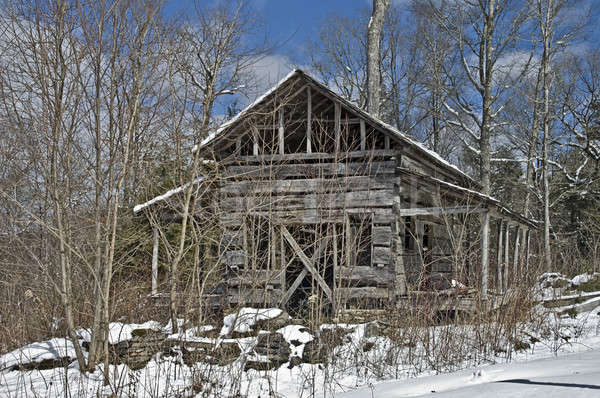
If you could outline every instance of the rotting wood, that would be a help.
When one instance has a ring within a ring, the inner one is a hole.
[[[159,232],[157,227],[153,227],[153,248],[152,252],[151,279],[151,293],[154,295],[158,293],[158,264],[159,242]]]
[[[221,162],[221,166],[236,165],[240,164],[247,165],[254,163],[258,163],[260,167],[267,167],[276,166],[276,163],[283,163],[297,161],[332,160],[340,161],[347,159],[372,159],[389,158],[398,156],[398,152],[394,150],[378,149],[367,150],[340,152],[336,154],[320,152],[280,154],[267,154],[247,156],[241,156]]]
[[[308,164],[298,164],[294,165],[290,164],[273,165],[269,167],[259,166],[229,166],[224,171],[224,177],[241,179],[246,178],[257,178],[278,179],[282,178],[299,177],[309,178],[341,176],[388,174],[394,174],[395,161],[376,161],[367,163],[330,163]]]
[[[514,245],[513,262],[513,283],[517,283],[519,275],[518,268],[520,248],[519,249],[520,243],[520,227],[518,224],[515,228],[515,241]]]
[[[374,208],[367,209],[363,208],[317,209],[305,209],[293,211],[252,211],[252,214],[268,217],[273,223],[289,225],[292,224],[309,224],[332,223],[343,223],[347,214],[373,214],[374,222],[383,224],[389,221],[392,216],[391,206],[390,207]],[[238,227],[244,225],[243,221],[248,212],[236,212],[228,213],[224,212],[220,216],[220,221],[224,227]]]
[[[335,120],[334,125],[335,150],[336,154],[340,152],[340,140],[341,142],[340,131],[341,107],[339,102],[335,100],[334,105],[334,116]]]
[[[282,106],[278,112],[279,116],[278,130],[279,146],[279,153],[280,155],[284,155],[284,149],[285,141],[284,137],[285,133],[284,122],[284,111]]]
[[[365,151],[366,149],[366,132],[365,121],[362,119],[360,119],[360,147],[361,151]]]
[[[503,221],[499,219],[498,225],[497,248],[497,289],[500,293],[503,291],[502,270],[503,238]]]
[[[285,293],[282,298],[279,305],[282,309],[300,285],[308,273],[308,268],[304,268],[294,281],[290,287]],[[315,251],[312,256],[311,261],[314,264],[321,255],[325,247],[329,237],[326,237],[320,241],[319,247]]]
[[[367,208],[391,206],[393,201],[393,192],[390,190],[369,190],[365,191],[355,191],[338,193],[306,194],[283,195],[273,196],[247,196],[223,198],[220,204],[220,210],[230,212],[282,211],[287,210],[291,211],[313,209],[317,208],[324,209],[333,209],[359,207]]]
[[[391,226],[373,226],[372,235],[372,244],[376,246],[391,246],[392,232]]]
[[[307,116],[306,139],[307,137],[306,146],[306,150],[307,154],[312,154],[312,100],[311,87],[307,85],[306,91],[307,89]]]
[[[504,285],[504,291],[508,291],[509,281],[509,249],[510,225],[507,221],[505,224],[505,230],[504,235],[505,233],[504,244],[504,281],[503,279]]]
[[[354,267],[343,266],[338,268],[337,279],[340,283],[339,286],[351,287],[349,286],[358,287],[371,286],[382,287],[378,285],[384,285],[389,288],[393,286],[395,276],[391,267],[354,266]]]
[[[390,297],[390,291],[388,288],[372,287],[339,287],[339,293],[342,300],[357,299],[386,299]]]
[[[430,215],[452,214],[471,213],[482,213],[486,211],[486,209],[478,207],[468,206],[454,206],[450,207],[439,207],[417,208],[407,208],[398,210],[401,217],[409,216]]]
[[[334,298],[332,294],[331,290],[325,281],[319,273],[314,267],[311,261],[305,254],[293,237],[289,232],[285,226],[282,225],[280,226],[282,234],[294,251],[303,264],[309,271],[332,303],[334,302]]]

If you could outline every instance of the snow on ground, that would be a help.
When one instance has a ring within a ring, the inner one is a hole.
[[[267,320],[279,317],[283,311],[279,309],[273,308],[260,309],[245,307],[232,314],[230,314],[224,317],[224,324],[220,333],[222,335],[228,335],[233,332],[244,333],[251,331],[255,323],[262,320]]]
[[[455,357],[449,365],[434,364],[417,338],[416,345],[394,345],[386,336],[365,337],[366,325],[338,324],[322,325],[321,331],[335,328],[348,331],[343,344],[334,348],[328,365],[303,363],[296,366],[285,363],[278,369],[268,371],[244,370],[245,359],[252,355],[256,337],[234,339],[195,337],[215,344],[226,341],[237,342],[243,353],[233,363],[223,366],[199,362],[193,368],[185,365],[180,354],[170,355],[157,354],[144,369],[134,371],[123,365],[111,365],[109,371],[112,378],[109,386],[102,386],[102,366],[90,374],[80,373],[76,361],[66,368],[28,371],[0,371],[0,397],[16,398],[33,396],[52,397],[179,397],[186,396],[209,397],[256,397],[275,396],[284,397],[331,396],[338,392],[343,397],[377,397],[414,396],[436,390],[436,395],[465,393],[471,395],[441,395],[458,397],[501,396],[533,396],[539,390],[562,391],[562,395],[592,397],[600,391],[589,386],[567,386],[542,383],[587,384],[594,386],[594,379],[600,376],[600,317],[596,310],[571,317],[551,316],[550,332],[525,350],[515,353],[481,354],[471,348],[477,332],[471,325],[436,326],[411,331],[419,336],[428,335],[437,343],[435,349],[443,350],[449,346],[444,341],[468,344],[467,350],[461,351],[458,346],[447,351]],[[281,311],[270,309],[245,309],[235,318],[227,318],[228,330],[243,331],[256,327],[256,321],[281,316]],[[278,330],[294,348],[294,354],[301,355],[306,343],[317,337],[302,325],[288,325]],[[114,341],[120,341],[123,335],[142,327],[154,327],[156,322],[122,326]],[[535,334],[533,325],[531,330],[525,328],[523,333]],[[458,369],[456,373],[439,374]],[[552,398],[552,395],[544,394],[544,398]],[[8,360],[2,355],[0,361]],[[240,323],[235,319],[245,319]]]
[[[76,358],[75,350],[73,344],[70,339],[64,338],[54,338],[47,341],[33,343],[0,356],[0,371],[7,369],[26,363],[39,363],[46,360],[54,360],[66,357],[73,359]]]
[[[452,373],[383,383],[337,395],[341,398],[355,398],[371,396],[379,398],[393,398],[426,396],[463,398],[484,397],[489,398],[498,397],[562,398],[589,397],[600,397],[600,349],[580,353],[535,360],[528,362],[518,362],[497,364],[484,367],[474,368]]]
[[[123,341],[131,340],[133,331],[137,329],[142,329],[163,330],[162,326],[157,322],[153,321],[149,321],[141,324],[126,324],[119,322],[113,322],[109,324],[109,344],[116,344]],[[80,339],[87,342],[91,342],[91,331],[88,329],[81,329],[76,332]]]

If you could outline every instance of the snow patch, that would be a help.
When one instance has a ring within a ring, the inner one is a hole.
[[[223,322],[224,324],[220,333],[222,335],[228,335],[233,332],[244,333],[251,331],[255,323],[259,321],[273,319],[279,317],[283,312],[281,309],[273,308],[258,309],[249,307],[243,307],[238,312],[225,316]]]
[[[24,364],[39,363],[46,360],[57,360],[63,358],[67,358],[75,359],[76,355],[74,346],[71,340],[67,338],[55,338],[45,341],[33,343],[0,356],[0,370],[3,370]]]

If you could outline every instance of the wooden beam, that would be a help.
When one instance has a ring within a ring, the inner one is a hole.
[[[360,150],[362,151],[366,151],[366,132],[365,121],[362,119],[360,119]]]
[[[284,132],[285,134],[284,127],[284,111],[282,106],[279,111],[279,122],[278,126],[279,146],[279,154],[283,155],[284,153]]]
[[[502,248],[503,242],[503,221],[499,219],[498,228],[497,254],[497,290],[501,293],[503,289],[502,276],[502,262],[503,246]]]
[[[256,126],[251,126],[253,139],[253,154],[254,156],[258,156],[259,154],[259,145],[258,140],[259,132]]]
[[[399,216],[403,217],[410,216],[427,215],[431,215],[469,213],[481,213],[486,212],[486,209],[476,207],[468,206],[456,206],[452,207],[439,207],[417,208],[408,208],[399,210]]]
[[[158,271],[158,261],[159,239],[159,232],[157,227],[153,227],[153,243],[152,260],[151,273],[152,271],[151,280],[151,292],[153,296],[158,293],[157,287]]]
[[[335,103],[334,101],[334,111],[335,125],[334,129],[335,141],[335,153],[341,152],[340,151],[340,130],[341,108],[340,103],[336,101]]]
[[[515,242],[514,246],[513,265],[513,283],[517,283],[518,273],[519,251],[520,247],[520,227],[518,224],[515,228]]]
[[[530,247],[531,229],[527,228],[525,245],[526,243],[525,256],[525,271],[528,272],[529,270],[529,265]]]
[[[504,291],[508,291],[509,271],[509,252],[510,224],[507,222],[505,222],[505,226],[504,253]]]
[[[306,147],[306,151],[308,154],[312,153],[311,128],[312,130],[312,101],[311,88],[309,85],[307,88],[307,125],[306,132],[307,138]]]
[[[482,280],[481,285],[481,291],[484,296],[487,295],[488,290],[489,268],[489,233],[490,215],[487,209],[481,215],[481,276]]]
[[[296,278],[288,290],[284,294],[279,304],[280,308],[284,306],[294,293],[300,285],[308,273],[308,269],[304,268],[300,274]],[[327,237],[322,240],[318,248],[313,254],[313,255],[311,260],[313,264],[321,254],[326,245],[325,245]]]
[[[325,281],[322,277],[314,267],[311,261],[304,253],[300,247],[289,232],[285,226],[281,225],[282,234],[288,242],[306,268],[310,271],[312,275],[316,280],[319,285],[331,301],[333,304],[334,298],[331,290]]]

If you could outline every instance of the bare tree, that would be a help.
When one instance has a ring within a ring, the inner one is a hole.
[[[381,40],[384,22],[387,10],[390,4],[390,0],[373,0],[373,4],[372,15],[368,25],[367,42],[367,110],[376,117],[380,117],[381,85]]]

